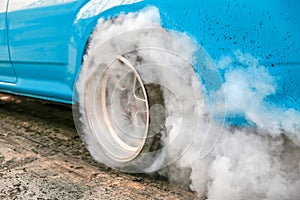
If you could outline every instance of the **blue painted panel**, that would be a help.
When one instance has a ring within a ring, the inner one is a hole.
[[[102,11],[104,11],[116,5],[134,3],[136,0],[108,0],[104,1],[100,0],[96,0],[90,1],[91,3],[84,6],[88,0],[14,0],[10,2],[8,15],[10,47],[11,47],[12,60],[20,77],[16,85],[0,85],[0,91],[5,91],[18,94],[61,102],[68,103],[72,103],[72,98],[74,82],[81,65],[82,57],[84,53],[86,44]],[[113,15],[119,14],[122,9],[113,10]],[[95,12],[89,12],[93,9]]]
[[[153,4],[160,8],[162,15],[164,26],[170,29],[174,29],[180,31],[185,32],[197,40],[211,56],[213,60],[217,63],[220,58],[225,55],[232,55],[234,51],[239,50],[244,53],[249,53],[260,60],[260,64],[265,65],[271,75],[275,77],[277,86],[277,93],[268,97],[267,100],[279,106],[294,108],[300,111],[300,15],[300,0],[268,0],[264,1],[256,0],[210,0],[188,1],[175,0],[171,1],[150,0],[146,0],[144,4]]]
[[[62,0],[58,1],[53,1],[29,0],[24,2],[23,0],[14,0],[9,2],[8,11],[9,42],[12,61],[15,62],[30,62],[45,63],[43,62],[54,63],[67,64],[68,60],[68,46],[73,19],[76,11],[82,2],[73,0],[66,1]]]
[[[11,0],[8,6],[8,19],[9,37],[8,35],[10,49],[11,59],[16,71],[19,76],[19,81],[15,86],[10,88],[12,92],[25,94],[32,96],[39,96],[47,99],[52,98],[59,99],[70,102],[72,98],[72,87],[68,86],[66,79],[68,71],[69,49],[73,20],[79,8],[84,2],[79,0]]]
[[[7,31],[6,16],[7,0],[4,0],[0,1],[0,82],[6,82],[13,83],[17,80],[11,63],[10,62],[10,58],[8,49],[7,36]]]
[[[11,0],[11,5],[9,11],[9,24],[10,30],[9,35],[12,58],[21,81],[15,87],[5,88],[8,90],[26,93],[36,96],[71,102],[72,91],[73,85],[80,67],[86,43],[99,17],[117,16],[121,11],[130,12],[136,11],[148,5],[153,5],[159,8],[163,21],[163,27],[170,29],[185,32],[196,40],[202,45],[216,63],[224,55],[230,55],[237,50],[250,54],[260,59],[260,63],[266,66],[268,70],[276,79],[277,91],[275,95],[269,96],[267,100],[275,104],[300,109],[300,87],[300,36],[300,0],[268,0],[264,1],[254,0],[199,0],[195,1],[169,0],[145,0],[137,4],[127,5],[126,2],[135,2],[130,0],[124,1],[115,1],[93,0],[89,1],[69,0]],[[111,2],[119,2],[122,6],[104,9],[106,5],[115,4]],[[37,83],[42,83],[43,87],[39,87]],[[221,76],[224,71],[220,70]]]
[[[131,12],[138,10],[146,6],[153,5],[159,8],[163,22],[165,28],[187,33],[202,45],[216,63],[225,55],[231,55],[238,50],[244,53],[249,53],[254,57],[259,59],[261,64],[266,66],[270,74],[275,77],[277,88],[276,94],[268,96],[267,100],[279,106],[294,108],[300,110],[300,92],[299,88],[300,84],[300,36],[300,0],[294,0],[287,1],[283,0],[268,0],[264,1],[256,0],[207,0],[191,1],[174,0],[170,1],[152,0],[146,0],[140,3],[128,6],[119,6],[99,14],[93,9],[89,10],[89,13],[94,13],[98,16],[94,18],[114,16],[122,11]],[[96,21],[92,23],[83,19],[77,24],[79,27],[94,26]],[[212,81],[206,84],[211,84],[210,88],[217,88],[221,84],[215,85],[214,77],[210,77]],[[225,73],[220,69],[221,76]],[[86,32],[86,37],[88,37],[90,32]],[[205,75],[210,76],[209,72]]]
[[[116,16],[121,13],[136,12],[148,6],[148,4],[146,4],[141,0],[91,0],[80,9],[76,17],[75,16],[72,32],[72,37],[70,41],[69,48],[69,60],[67,80],[71,88],[73,88],[79,73],[83,56],[85,52],[86,45],[96,25],[99,18],[108,18]]]
[[[8,47],[7,42],[7,38],[6,21],[6,5],[7,1],[1,1],[0,4],[0,61],[9,61]]]
[[[164,25],[172,29],[188,33],[200,42],[211,55],[213,59],[218,59],[225,53],[238,49],[244,52],[252,53],[253,56],[261,58],[265,63],[272,64],[276,64],[284,62],[288,62],[292,63],[299,62],[300,45],[300,12],[297,11],[300,9],[300,0],[294,0],[287,1],[283,0],[268,0],[264,1],[256,0],[209,0],[189,1],[189,2],[178,0],[169,1],[147,0],[147,3],[157,5],[162,13]]]

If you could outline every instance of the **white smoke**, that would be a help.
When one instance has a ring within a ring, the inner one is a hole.
[[[172,146],[176,144],[177,148],[172,151],[173,156],[160,156],[152,166],[142,171],[152,171],[160,168],[178,159],[179,154],[187,149],[196,133],[200,113],[199,110],[204,104],[198,79],[194,72],[191,64],[194,60],[194,53],[198,48],[195,42],[194,42],[185,35],[163,29],[160,24],[160,15],[158,9],[154,7],[149,7],[137,13],[121,14],[116,18],[105,20],[100,18],[91,39],[87,54],[84,59],[83,67],[77,85],[77,89],[80,102],[81,120],[84,125],[87,125],[86,109],[86,105],[91,103],[87,102],[86,83],[91,81],[97,85],[96,77],[100,78],[108,65],[118,56],[124,55],[127,60],[134,64],[145,84],[153,83],[161,85],[164,95],[165,106],[168,114],[165,125],[168,134],[162,135],[165,146]],[[112,166],[114,165],[108,160],[104,160],[103,152],[99,148],[92,132],[88,127],[84,127],[85,131],[85,135],[84,139],[91,153],[97,160]],[[160,151],[162,155],[170,154],[167,147]],[[143,58],[137,63],[136,59],[137,57]],[[98,132],[106,132],[98,127]],[[128,128],[122,127],[123,130],[129,130]],[[116,112],[114,116],[120,116]],[[195,134],[184,134],[188,132]]]
[[[278,107],[264,101],[267,96],[276,93],[276,83],[273,77],[268,73],[267,69],[259,64],[259,60],[248,54],[244,54],[236,50],[234,58],[227,57],[223,57],[219,63],[222,68],[226,69],[225,82],[222,87],[226,92],[226,104],[228,113],[239,114],[244,114],[248,120],[256,125],[261,130],[268,132],[268,135],[277,136],[281,135],[283,131],[291,139],[296,143],[299,144],[300,138],[299,129],[300,131],[300,113],[293,109],[287,109]],[[225,62],[226,67],[223,66]]]
[[[226,92],[226,100],[227,112],[231,114],[243,114],[248,121],[252,123],[254,127],[242,128],[224,128],[222,137],[211,154],[204,159],[197,159],[198,152],[197,147],[192,147],[179,161],[177,165],[181,167],[192,169],[190,176],[191,181],[190,188],[198,193],[198,197],[214,200],[219,200],[234,199],[238,200],[267,199],[271,200],[278,199],[283,199],[296,200],[300,198],[300,150],[299,146],[300,138],[300,113],[293,109],[285,109],[268,103],[264,100],[267,96],[276,92],[276,87],[274,79],[268,72],[267,69],[259,64],[259,60],[248,54],[244,54],[237,50],[233,57],[225,56],[218,62],[221,68],[226,70],[225,77],[225,81],[222,87]],[[225,102],[216,102],[216,107]],[[169,173],[168,175],[173,179],[173,175]]]
[[[165,125],[167,133],[163,138],[165,145],[160,155],[148,170],[155,169],[169,161],[179,160],[167,169],[161,170],[161,174],[168,176],[171,181],[188,183],[191,190],[196,191],[200,199],[205,198],[213,200],[282,199],[300,199],[300,115],[298,111],[275,106],[264,101],[267,96],[276,92],[276,87],[274,79],[268,72],[266,68],[259,64],[259,59],[255,58],[249,54],[238,51],[234,52],[233,56],[225,55],[217,62],[218,67],[225,71],[225,81],[220,90],[211,94],[219,101],[211,102],[217,112],[222,112],[225,103],[228,114],[242,114],[254,126],[250,128],[223,128],[222,136],[212,152],[203,159],[200,160],[203,142],[212,142],[205,140],[207,133],[216,135],[213,139],[218,138],[222,125],[213,122],[210,118],[203,98],[200,93],[201,87],[197,77],[188,63],[197,64],[194,58],[195,52],[202,50],[186,35],[163,30],[164,34],[149,30],[132,39],[125,34],[121,43],[110,43],[104,47],[105,51],[121,54],[137,48],[150,46],[159,47],[157,51],[139,52],[140,56],[147,62],[158,63],[165,67],[147,70],[147,68],[137,69],[146,82],[157,82],[165,86],[164,95],[167,117]],[[100,19],[92,37],[77,87],[80,100],[84,99],[84,84],[94,71],[87,63],[96,62],[107,63],[111,61],[111,57],[106,57],[107,53],[99,52],[100,57],[90,57],[95,49],[113,37],[130,31],[147,28],[161,28],[158,8],[151,7],[136,13],[123,14],[112,20]],[[97,161],[102,159],[92,138],[86,137],[88,148]],[[186,140],[194,139],[187,150]],[[179,154],[186,150],[183,156]],[[176,102],[180,101],[181,108]],[[81,104],[82,110],[86,109]],[[223,96],[225,90],[225,102]],[[171,50],[173,56],[169,55]]]

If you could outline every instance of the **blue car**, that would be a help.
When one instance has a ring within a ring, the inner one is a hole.
[[[274,127],[274,132],[285,129],[284,116],[296,115],[294,125],[298,127],[300,107],[300,1],[296,0],[285,1],[279,0],[268,1],[248,0],[205,0],[199,1],[157,0],[0,0],[0,91],[3,92],[73,105],[75,122],[79,132],[92,155],[99,161],[121,170],[138,172],[155,170],[152,166],[155,158],[163,153],[166,146],[180,142],[187,148],[199,130],[199,121],[207,120],[228,126]],[[207,131],[207,136],[211,137],[205,148],[205,155],[212,148],[219,134],[213,134]],[[165,164],[158,164],[161,168]]]

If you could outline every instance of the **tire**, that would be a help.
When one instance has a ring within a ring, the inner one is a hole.
[[[164,126],[165,116],[164,110],[157,110],[150,115],[150,108],[154,106],[160,108],[164,108],[164,101],[162,91],[159,85],[153,84],[144,84],[142,80],[132,64],[126,58],[119,56],[102,75],[101,81],[99,81],[98,73],[93,74],[86,83],[84,91],[86,96],[85,99],[84,111],[80,111],[77,103],[76,113],[80,113],[79,128],[84,141],[93,141],[93,144],[88,143],[87,146],[97,147],[98,154],[97,159],[101,153],[101,162],[112,167],[124,171],[133,172],[139,172],[154,161],[148,158],[144,159],[141,152],[146,153],[154,152],[160,149],[161,145],[160,137],[165,130]],[[116,83],[112,83],[116,77],[122,78]],[[95,140],[86,139],[88,137],[95,137]],[[120,70],[121,73],[115,73]],[[126,126],[125,122],[130,124]],[[137,169],[133,166],[139,166]],[[127,69],[122,71],[121,68]]]
[[[138,173],[143,172],[152,172],[162,168],[175,161],[189,148],[197,136],[199,121],[204,102],[201,93],[200,81],[194,71],[193,62],[195,52],[200,51],[202,55],[207,56],[205,52],[198,48],[197,44],[185,35],[166,30],[156,25],[149,28],[149,22],[146,28],[142,26],[132,28],[122,33],[127,18],[123,16],[106,23],[101,21],[93,33],[76,86],[74,116],[76,127],[82,139],[93,157],[98,161],[113,168],[126,172]],[[205,58],[205,62],[210,64],[209,60]],[[112,33],[110,27],[114,28]]]

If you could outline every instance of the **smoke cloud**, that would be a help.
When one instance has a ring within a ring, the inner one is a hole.
[[[212,152],[206,158],[202,159],[197,158],[199,148],[196,141],[193,146],[177,163],[175,169],[181,173],[181,169],[192,169],[189,175],[190,181],[190,188],[197,192],[198,196],[213,200],[236,199],[267,199],[271,200],[278,199],[291,199],[295,200],[300,198],[300,150],[299,146],[300,138],[300,113],[293,109],[286,109],[270,104],[265,101],[265,97],[276,92],[276,83],[265,67],[259,64],[259,59],[255,58],[249,54],[236,51],[232,57],[228,56],[222,57],[218,64],[225,71],[225,81],[222,87],[226,94],[225,101],[215,102],[216,107],[226,103],[227,113],[231,114],[243,115],[253,126],[236,128],[225,127],[222,132],[222,136]],[[176,178],[176,172],[166,172],[171,179],[177,182],[184,177]],[[214,94],[218,97],[218,91]]]
[[[236,50],[232,55],[225,55],[217,62],[217,67],[225,72],[225,81],[218,91],[207,91],[214,97],[215,101],[211,103],[217,115],[223,112],[224,106],[228,115],[243,115],[251,126],[245,127],[232,127],[214,122],[212,114],[201,93],[205,88],[200,85],[199,77],[194,73],[192,65],[197,66],[196,51],[203,51],[197,44],[184,34],[163,30],[160,24],[160,17],[158,9],[153,6],[136,13],[123,14],[112,20],[100,19],[92,37],[77,86],[80,102],[85,98],[84,85],[96,69],[86,63],[108,63],[113,59],[104,52],[98,50],[99,46],[104,45],[105,52],[114,52],[121,55],[135,49],[141,49],[148,46],[153,47],[160,47],[154,50],[135,52],[134,56],[128,54],[127,58],[133,62],[137,55],[142,58],[137,69],[143,79],[145,84],[154,82],[164,86],[163,93],[164,97],[166,117],[165,124],[166,132],[162,138],[164,146],[153,164],[145,172],[159,169],[172,161],[178,160],[168,167],[160,170],[160,174],[168,177],[171,181],[182,184],[187,184],[190,189],[196,192],[200,199],[206,198],[212,200],[248,200],[259,199],[274,200],[278,199],[298,200],[300,196],[300,113],[294,109],[276,106],[265,101],[266,96],[276,93],[276,82],[265,67],[260,64],[259,58],[255,58],[250,54]],[[94,139],[87,136],[85,140],[88,148],[96,160],[103,161],[96,146]],[[206,156],[202,159],[203,147],[206,143],[215,148]],[[136,37],[129,37],[125,33],[140,29],[144,30]],[[119,35],[123,42],[107,42],[113,37]],[[159,33],[151,29],[145,31],[144,27],[157,28],[164,31]],[[101,56],[96,58],[91,56],[96,49]],[[81,106],[82,114],[85,110],[84,101]],[[151,68],[147,68],[147,63],[154,63]],[[218,144],[213,143],[218,140]]]

